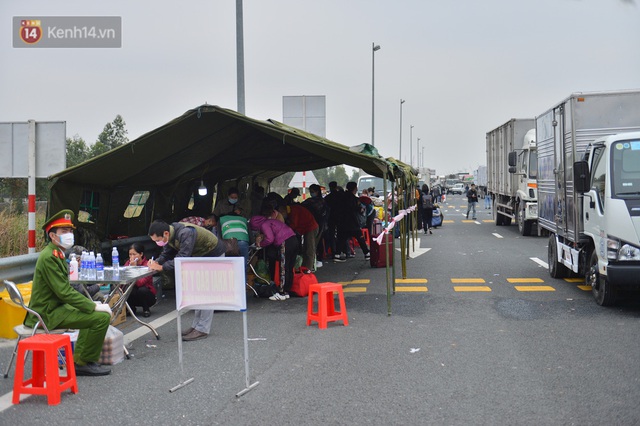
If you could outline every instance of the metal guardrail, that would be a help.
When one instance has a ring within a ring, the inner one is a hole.
[[[5,279],[18,283],[24,283],[32,280],[34,274],[36,262],[40,253],[33,253],[31,254],[21,255],[12,257],[0,258],[0,282]]]

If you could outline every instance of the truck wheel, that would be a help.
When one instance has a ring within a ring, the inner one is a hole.
[[[615,293],[611,285],[608,283],[606,278],[600,275],[598,268],[598,257],[595,248],[591,254],[589,265],[585,278],[585,284],[591,286],[593,295],[597,304],[601,306],[612,306],[615,302]]]
[[[550,276],[554,278],[562,278],[566,277],[568,273],[568,270],[563,263],[558,262],[557,255],[557,247],[555,235],[551,234],[549,238],[548,245],[548,265]]]
[[[531,221],[525,221],[525,209],[526,205],[523,203],[519,203],[517,207],[517,220],[519,232],[522,236],[527,236],[531,234]]]
[[[496,198],[493,201],[493,205],[492,212],[494,221],[496,226],[502,226],[503,224],[504,216],[498,213],[497,206],[498,203]]]

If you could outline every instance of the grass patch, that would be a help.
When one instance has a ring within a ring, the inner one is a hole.
[[[17,214],[0,210],[0,240],[0,257],[7,257],[28,254],[28,213]],[[38,252],[42,250],[46,244],[43,235],[42,226],[46,220],[44,211],[38,211],[36,214],[36,251]]]

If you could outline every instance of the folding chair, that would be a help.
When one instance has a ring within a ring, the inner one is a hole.
[[[49,330],[41,317],[37,312],[25,305],[22,295],[14,283],[10,281],[4,280],[4,284],[9,294],[11,300],[16,304],[20,306],[28,312],[36,316],[38,319],[33,329],[22,324],[14,326],[14,331],[18,334],[18,338],[11,356],[10,360],[4,373],[4,378],[8,378],[9,371],[17,353],[19,343],[21,339],[32,336],[36,334],[62,334],[69,330],[65,329],[59,329]],[[59,352],[58,354],[60,359],[64,362],[64,358]],[[39,328],[40,325],[43,328]]]

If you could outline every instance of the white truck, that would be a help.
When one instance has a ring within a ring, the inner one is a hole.
[[[479,195],[483,200],[487,193],[487,166],[482,165],[477,167],[479,168],[474,171],[474,182],[479,190]],[[482,200],[480,200],[480,204],[482,204]]]
[[[493,218],[497,226],[510,225],[512,220],[517,221],[519,232],[523,235],[530,235],[538,219],[537,188],[537,160],[535,130],[535,119],[512,119],[486,134],[487,172],[487,191],[492,201],[492,208]]]
[[[573,94],[536,118],[536,126],[538,141],[538,161],[539,234],[549,234],[548,255],[549,272],[552,277],[561,278],[573,273],[585,277],[585,284],[591,287],[594,298],[600,306],[614,305],[619,288],[640,288],[640,133],[640,91],[620,91],[616,92],[582,93]]]

